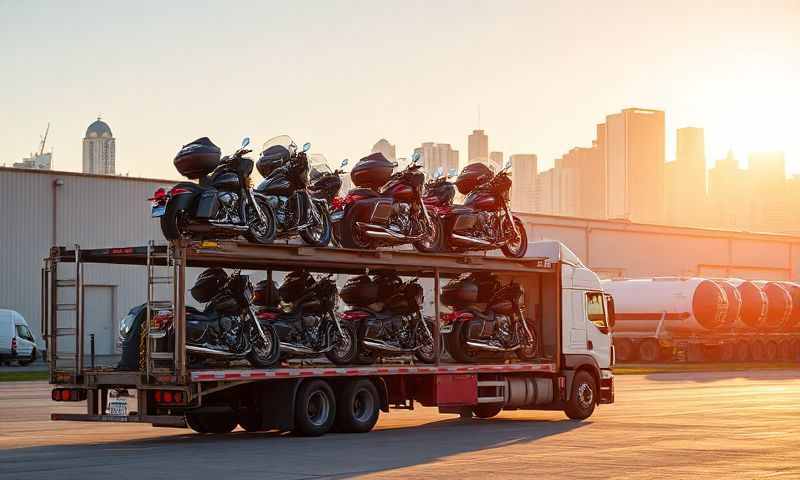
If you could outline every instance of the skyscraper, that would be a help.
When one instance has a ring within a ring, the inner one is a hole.
[[[98,117],[96,121],[89,125],[83,140],[83,173],[111,175],[115,174],[115,140],[109,126]]]
[[[665,164],[665,192],[667,221],[672,224],[699,225],[705,223],[706,215],[704,208],[706,204],[706,161],[705,156],[704,133],[703,128],[689,127],[677,129],[677,143],[675,161]]]
[[[392,161],[396,161],[396,147],[385,139],[383,138],[374,144],[371,150],[371,153],[382,153],[388,160]]]
[[[792,211],[798,207],[790,203],[789,186],[786,177],[784,152],[753,152],[748,157],[748,181],[752,186],[753,211],[752,216],[753,228],[757,230],[776,232],[788,231],[792,222]]]
[[[725,159],[717,160],[709,172],[708,193],[710,208],[710,223],[718,227],[738,229],[749,229],[751,225],[751,213],[752,186],[747,177],[747,172],[739,168],[739,164],[730,150]]]
[[[486,164],[489,159],[488,137],[483,130],[473,130],[473,133],[468,136],[468,163],[480,162]]]
[[[442,167],[444,175],[448,173],[450,169],[454,169],[458,170],[459,166],[459,151],[453,150],[450,144],[442,144],[431,142],[425,142],[414,151],[419,151],[422,157],[423,168],[426,174],[429,178],[434,174],[438,167]]]
[[[538,160],[536,154],[514,154],[510,156],[512,176],[511,206],[514,211],[531,213],[535,211],[536,195],[536,185],[538,173]]]
[[[494,151],[489,153],[489,167],[495,172],[497,172],[503,168],[503,152]]]
[[[624,218],[635,222],[660,223],[664,222],[664,166],[665,144],[664,115],[662,111],[631,108],[618,113],[607,116],[606,129],[606,216],[610,218]]]

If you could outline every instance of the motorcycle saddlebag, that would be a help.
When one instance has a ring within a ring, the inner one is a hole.
[[[312,287],[315,282],[314,278],[307,272],[303,270],[299,270],[288,273],[279,289],[279,292],[281,300],[288,303],[293,303],[305,294],[306,290]]]
[[[277,307],[280,301],[280,295],[275,281],[261,280],[263,281],[258,282],[254,289],[253,304],[263,307]]]
[[[214,218],[218,212],[220,207],[220,203],[218,199],[218,192],[214,189],[206,190],[202,192],[198,199],[197,207],[195,217],[199,219]]]
[[[384,155],[379,152],[370,155],[359,160],[353,168],[350,174],[353,184],[359,187],[378,189],[388,181],[396,164],[385,158]]]
[[[368,275],[357,275],[349,278],[339,293],[340,298],[348,305],[355,306],[366,306],[378,302],[378,287]]]
[[[202,137],[182,147],[174,158],[174,165],[180,174],[191,179],[198,179],[211,172],[219,165],[221,154],[221,150],[207,137]]]
[[[262,152],[256,164],[256,167],[261,175],[265,178],[274,170],[290,159],[291,153],[284,145],[273,145]]]
[[[466,166],[461,172],[454,183],[460,193],[466,195],[478,186],[487,182],[493,178],[493,173],[485,164],[479,163],[473,163]]]
[[[373,282],[377,287],[377,298],[385,301],[387,299],[401,291],[404,285],[402,280],[392,269],[387,271],[381,271],[376,273],[373,277]]]
[[[490,273],[484,272],[478,272],[469,274],[469,278],[478,285],[478,292],[477,303],[487,303],[491,301],[500,288],[500,284],[496,277]]]
[[[471,277],[467,276],[452,280],[442,288],[441,300],[443,304],[453,307],[461,307],[478,302],[479,293],[479,286]]]
[[[433,185],[427,188],[424,195],[424,200],[427,202],[433,201],[436,205],[452,205],[455,194],[455,188],[453,184],[449,182],[441,182]]]

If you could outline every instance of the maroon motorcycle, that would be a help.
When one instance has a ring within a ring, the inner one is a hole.
[[[423,197],[423,202],[432,216],[437,218],[443,229],[443,237],[440,243],[440,251],[459,252],[474,250],[491,250],[500,248],[506,257],[520,258],[525,256],[527,249],[527,236],[522,221],[511,213],[509,202],[509,194],[512,183],[509,172],[510,162],[495,175],[483,164],[476,163],[466,166],[456,180],[455,185],[461,193],[466,195],[463,206],[452,204],[454,193],[451,182],[441,179],[428,184]]]
[[[420,157],[419,153],[415,153],[409,166],[401,171],[391,174],[397,164],[389,161],[379,152],[360,160],[351,171],[351,179],[357,188],[351,189],[343,200],[337,204],[331,216],[334,226],[334,232],[339,244],[345,248],[362,249],[371,249],[381,246],[411,244],[418,250],[424,252],[435,252],[440,250],[442,235],[440,218],[430,215],[422,198],[422,194],[425,177],[418,162]]]

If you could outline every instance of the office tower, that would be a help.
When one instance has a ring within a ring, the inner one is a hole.
[[[503,168],[504,161],[503,160],[503,153],[501,152],[494,151],[489,153],[489,167],[492,171],[497,172]]]
[[[468,136],[468,163],[472,163],[476,162],[487,163],[489,158],[488,137],[483,130],[473,130],[473,133]]]
[[[426,142],[414,150],[420,152],[422,157],[421,159],[423,167],[427,177],[430,178],[436,171],[438,167],[442,167],[444,175],[451,169],[459,170],[459,151],[453,150],[450,144],[440,144],[432,142]]]
[[[789,230],[792,222],[792,211],[798,207],[790,204],[789,194],[785,168],[785,161],[783,152],[753,152],[748,157],[748,181],[752,186],[752,203],[753,209],[752,216],[753,228],[760,231],[775,232],[781,232]]]
[[[371,153],[380,153],[384,155],[388,160],[392,161],[396,161],[396,147],[385,139],[382,138],[377,142],[374,145],[371,150]]]
[[[115,140],[109,126],[98,117],[96,121],[89,125],[83,140],[83,173],[111,175],[115,174]]]
[[[690,225],[700,225],[705,223],[706,187],[706,165],[703,129],[694,127],[685,127],[677,130],[677,140],[675,161],[665,164],[665,190],[667,222],[671,224]]]
[[[665,150],[664,111],[630,108],[618,113],[607,116],[606,126],[606,215],[610,218],[624,218],[635,222],[660,223],[664,222],[664,162]]]
[[[605,214],[604,206],[605,164],[605,125],[601,124],[597,126],[596,139],[592,141],[592,147],[577,147],[573,148],[555,162],[553,175],[559,179],[556,186],[558,201],[558,209],[552,213],[563,215],[596,218],[603,218]]]
[[[513,154],[510,156],[512,177],[511,200],[512,211],[531,213],[535,211],[536,193],[536,185],[538,173],[538,160],[536,154]]]
[[[751,225],[751,212],[752,186],[747,177],[747,172],[739,168],[738,160],[734,157],[733,152],[729,151],[725,159],[717,160],[709,172],[708,187],[708,193],[710,213],[709,223],[717,227],[737,229],[749,229]]]

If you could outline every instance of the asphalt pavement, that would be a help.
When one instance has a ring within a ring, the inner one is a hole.
[[[561,412],[529,411],[505,412],[492,420],[463,420],[426,408],[382,414],[375,431],[368,434],[331,434],[318,438],[303,438],[273,433],[251,434],[239,431],[221,436],[193,434],[189,430],[157,428],[144,425],[50,422],[50,411],[80,411],[82,407],[50,402],[48,385],[43,382],[0,383],[0,479],[195,479],[423,478],[462,479],[510,478],[651,479],[679,478],[748,479],[755,478],[800,479],[800,370],[622,376],[617,378],[617,404],[599,407],[594,416],[583,422],[567,420]]]

